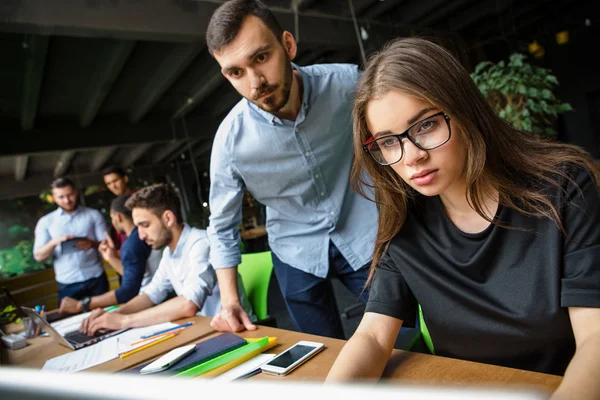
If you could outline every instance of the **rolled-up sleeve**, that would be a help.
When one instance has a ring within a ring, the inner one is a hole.
[[[165,260],[165,255],[163,254],[160,264],[151,281],[146,287],[143,292],[143,293],[147,295],[152,302],[152,303],[156,305],[162,303],[173,289],[173,287],[167,274],[166,271],[168,261]]]
[[[100,212],[96,210],[92,210],[92,219],[94,226],[94,232],[95,236],[94,240],[101,241],[105,240],[104,233],[108,231],[106,222],[104,218]]]
[[[34,255],[39,248],[45,245],[51,240],[51,236],[48,230],[47,223],[49,217],[45,217],[40,219],[36,225],[35,230],[35,234],[33,250]]]
[[[215,269],[222,268],[235,267],[242,261],[239,248],[240,238],[238,227],[242,218],[243,180],[232,165],[228,149],[227,134],[223,132],[218,132],[215,139],[211,156],[210,171],[210,189],[209,202],[211,214],[209,219],[210,223],[207,232],[211,246],[210,257],[210,262]]]
[[[216,274],[209,262],[209,242],[205,238],[195,242],[192,246],[188,258],[188,273],[183,283],[182,291],[178,294],[195,303],[199,309],[202,309],[205,301],[208,296],[212,295],[213,290],[217,283]]]

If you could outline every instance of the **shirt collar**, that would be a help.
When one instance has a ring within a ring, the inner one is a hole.
[[[169,251],[170,258],[171,257],[179,257],[181,256],[183,251],[183,247],[184,247],[188,237],[191,230],[191,227],[186,223],[184,223],[184,227],[180,236],[175,249],[172,253],[169,247],[167,247],[167,251]]]
[[[299,115],[300,116],[307,107],[310,94],[310,85],[309,78],[305,71],[303,71],[303,68],[299,66],[292,62],[291,64],[293,69],[298,71],[302,75],[303,89],[303,98]],[[265,111],[250,101],[246,99],[244,99],[249,106],[261,116],[271,124],[275,124],[275,122],[282,124],[281,120],[273,114]]]
[[[66,215],[69,216],[73,216],[77,214],[81,209],[81,206],[78,205],[75,210],[72,214],[70,214],[65,211],[60,207],[57,208],[59,215],[60,216]]]

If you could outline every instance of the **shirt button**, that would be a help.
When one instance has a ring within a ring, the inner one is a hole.
[[[311,156],[310,155],[310,152],[306,152],[305,155],[307,157]]]
[[[323,197],[325,194],[326,193],[322,192],[319,194]]]
[[[333,216],[336,214],[334,212],[330,212],[330,215]]]
[[[317,173],[315,176],[315,179],[319,179],[319,175]]]
[[[299,132],[299,128],[295,128],[295,132],[298,133]]]

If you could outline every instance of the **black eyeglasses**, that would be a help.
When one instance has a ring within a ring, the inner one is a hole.
[[[432,150],[441,146],[447,142],[451,136],[450,117],[443,112],[440,112],[417,122],[410,126],[405,132],[398,134],[391,134],[376,138],[372,137],[363,143],[363,147],[373,158],[378,163],[385,166],[394,164],[400,161],[404,153],[403,139],[407,139],[417,147],[423,150]]]

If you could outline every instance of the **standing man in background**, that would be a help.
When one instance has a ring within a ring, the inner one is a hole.
[[[150,282],[160,262],[162,250],[154,250],[138,236],[138,229],[133,223],[131,210],[126,207],[125,204],[130,195],[121,195],[111,202],[110,212],[111,222],[117,231],[126,235],[127,239],[122,245],[120,253],[107,241],[102,242],[98,248],[105,261],[124,277],[119,288],[91,298],[86,308],[84,302],[70,297],[65,297],[60,304],[60,312],[69,313],[74,313],[101,308],[117,304],[124,304],[139,294]]]
[[[132,190],[128,187],[129,177],[121,167],[111,166],[106,168],[103,172],[103,179],[106,186],[115,196],[118,196],[126,194],[131,194]]]
[[[100,256],[97,250],[100,242],[104,238],[107,228],[105,221],[100,212],[78,204],[78,191],[72,181],[66,178],[60,178],[51,183],[51,189],[52,197],[58,208],[40,219],[35,227],[34,258],[40,262],[54,256],[55,279],[59,284],[59,304],[66,296],[89,302],[91,296],[99,295],[108,291],[109,287]],[[71,241],[76,238],[80,238],[72,246]]]
[[[267,230],[277,279],[293,321],[299,331],[330,337],[345,338],[330,280],[334,275],[365,303],[368,291],[363,292],[377,232],[377,213],[375,204],[357,195],[349,185],[353,151],[351,116],[353,96],[359,73],[356,65],[328,64],[300,67],[290,63],[298,51],[292,33],[283,30],[270,10],[258,0],[231,0],[219,7],[212,16],[207,32],[207,47],[221,67],[223,75],[244,98],[230,112],[219,127],[213,146],[210,171],[210,224],[207,230],[211,244],[210,260],[217,272],[223,307],[211,323],[213,328],[224,331],[236,331],[255,328],[241,306],[237,294],[237,265],[241,262],[238,226],[241,219],[241,205],[244,187],[267,208]]]

